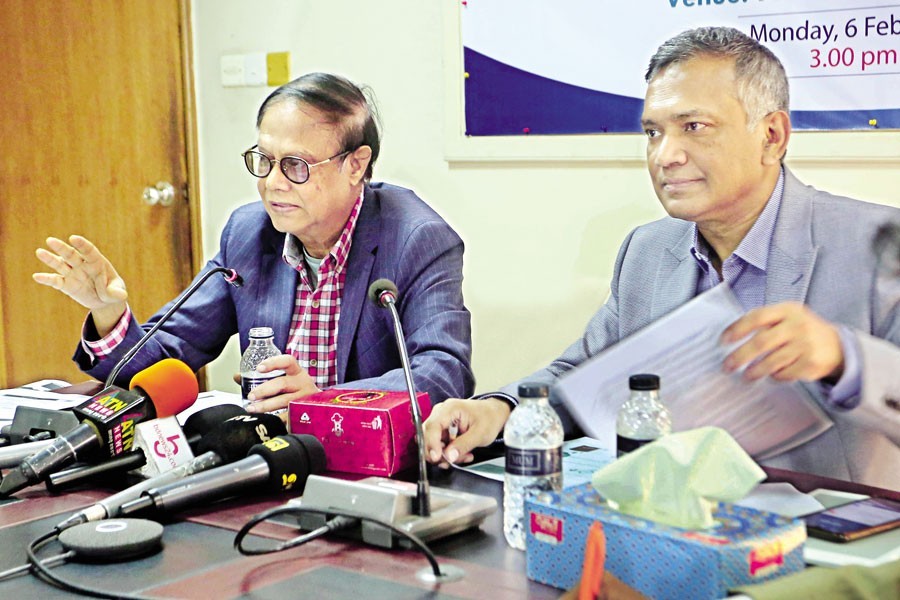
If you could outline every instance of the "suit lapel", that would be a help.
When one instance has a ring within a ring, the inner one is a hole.
[[[345,269],[346,275],[341,300],[341,308],[339,320],[337,344],[337,380],[340,384],[345,381],[350,351],[356,335],[367,294],[381,232],[380,208],[374,191],[366,185],[364,200],[352,239],[351,249]]]
[[[783,196],[768,258],[766,286],[766,305],[789,301],[801,302],[805,301],[818,250],[812,239],[812,212],[811,191],[796,179],[789,170],[785,167],[785,180]]]
[[[257,306],[259,310],[266,311],[258,315],[259,321],[254,326],[271,326],[274,332],[276,346],[286,352],[294,310],[299,273],[284,262],[282,255],[284,246],[285,234],[277,231],[272,226],[266,235],[265,249],[260,258],[260,285],[258,289]],[[282,307],[291,307],[286,312]]]
[[[690,253],[690,249],[692,242],[692,227],[687,227],[685,233],[679,241],[670,248],[663,252],[658,266],[655,284],[653,288],[653,300],[651,306],[651,320],[655,320],[664,315],[693,298],[696,291],[699,268]]]

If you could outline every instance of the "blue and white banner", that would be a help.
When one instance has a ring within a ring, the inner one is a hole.
[[[639,121],[645,89],[644,74],[650,57],[659,44],[683,30],[700,26],[723,25],[739,28],[774,51],[784,64],[791,83],[792,121],[795,129],[843,129],[900,128],[900,3],[851,0],[466,0],[461,7],[462,37],[464,47],[466,135],[567,134],[641,131]]]

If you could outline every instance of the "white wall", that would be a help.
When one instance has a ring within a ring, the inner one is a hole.
[[[466,140],[458,136],[459,112],[454,76],[459,61],[452,19],[458,3],[453,0],[253,0],[193,0],[195,70],[199,127],[204,254],[210,258],[216,251],[219,234],[232,208],[256,198],[254,180],[243,168],[239,154],[255,142],[254,114],[270,88],[222,88],[219,78],[220,55],[289,50],[293,77],[312,71],[333,71],[374,88],[383,120],[384,141],[374,178],[413,188],[451,223],[467,243],[464,294],[474,322],[474,367],[480,392],[492,389],[544,365],[578,336],[590,316],[604,299],[618,245],[632,227],[662,215],[640,158],[639,136],[582,136],[578,138],[495,140]],[[900,136],[895,132],[810,134],[794,135],[788,163],[803,180],[820,188],[870,200],[900,205]],[[235,344],[209,368],[212,388],[235,391],[231,376],[238,369],[238,352]],[[538,161],[519,158],[524,147],[527,154],[557,157]],[[566,154],[567,144],[578,151]]]

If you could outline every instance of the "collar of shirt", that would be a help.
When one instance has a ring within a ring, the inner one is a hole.
[[[736,263],[741,267],[746,264],[752,265],[764,273],[767,268],[767,260],[783,195],[784,181],[784,172],[782,168],[775,187],[766,204],[756,221],[735,250],[732,256],[723,260],[723,273],[726,268],[726,263]],[[691,249],[691,253],[705,273],[712,269],[712,264],[709,258],[711,250],[707,243],[700,235],[696,223],[692,223],[692,231],[693,241]]]
[[[333,271],[338,272],[343,270],[347,260],[352,242],[352,237],[360,213],[365,191],[365,185],[351,210],[349,217],[337,241],[325,258],[321,263],[334,265]],[[304,256],[304,251],[301,241],[295,236],[289,233],[286,234],[282,258],[288,265],[304,274],[306,262]]]

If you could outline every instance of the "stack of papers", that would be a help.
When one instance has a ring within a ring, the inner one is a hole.
[[[0,390],[0,425],[9,424],[13,420],[17,406],[53,410],[60,410],[74,407],[84,402],[89,396],[77,394],[63,394],[53,391],[71,385],[67,382],[58,380],[42,380],[15,388]]]
[[[605,445],[615,444],[616,413],[629,396],[628,378],[635,373],[655,373],[661,378],[660,398],[671,409],[674,431],[682,431],[703,426],[717,426],[728,431],[755,460],[762,460],[775,456],[811,440],[831,427],[832,422],[808,391],[799,384],[785,384],[766,378],[752,382],[745,381],[739,372],[727,375],[722,368],[725,357],[740,345],[722,346],[719,339],[724,330],[745,312],[726,284],[721,284],[590,359],[563,377],[557,386],[569,411],[585,432]]]

